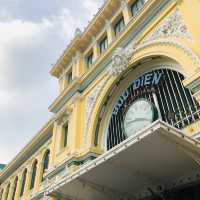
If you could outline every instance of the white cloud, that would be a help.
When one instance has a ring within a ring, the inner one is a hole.
[[[5,10],[2,14],[7,20],[0,21],[0,31],[1,35],[0,40],[0,115],[1,129],[0,152],[0,163],[6,163],[14,157],[19,150],[31,139],[44,124],[50,116],[47,109],[48,107],[57,96],[57,84],[54,79],[50,77],[49,72],[52,62],[54,64],[71,38],[72,39],[74,34],[74,30],[78,27],[82,28],[90,16],[96,12],[102,1],[103,0],[83,0],[79,6],[83,6],[86,11],[85,13],[80,12],[79,15],[66,7],[62,7],[59,12],[43,16],[40,20],[34,21],[29,19],[13,18],[12,14]]]
[[[44,18],[38,23],[30,21],[15,19],[11,21],[0,22],[0,30],[1,34],[0,41],[0,111],[1,131],[2,134],[0,142],[0,162],[7,162],[13,157],[9,157],[16,154],[16,149],[20,150],[31,137],[40,129],[50,116],[47,109],[50,104],[57,95],[56,88],[57,86],[49,74],[51,63],[56,61],[59,56],[59,52],[65,47],[67,42],[73,35],[74,29],[81,23],[71,15],[67,9],[63,9],[58,16],[55,15],[48,18]]]
[[[83,2],[83,6],[88,10],[90,14],[90,19],[92,16],[92,15],[96,13],[101,6],[103,2],[103,0],[84,0]]]

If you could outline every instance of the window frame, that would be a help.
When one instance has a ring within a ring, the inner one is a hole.
[[[113,27],[114,29],[115,36],[119,35],[124,29],[125,27],[125,21],[123,15],[116,21],[116,22]]]
[[[135,0],[131,5],[130,7],[131,13],[133,17],[137,16],[140,11],[144,6],[146,2],[146,0]],[[139,5],[140,4],[142,5]]]
[[[0,200],[4,199],[3,198],[4,189],[2,189],[0,193]]]
[[[92,67],[94,60],[94,54],[92,50],[86,57],[86,63],[87,69],[90,69]]]
[[[27,169],[25,169],[22,175],[22,182],[20,192],[20,197],[22,197],[24,193],[26,183],[27,177]]]
[[[15,179],[14,184],[14,186],[11,199],[12,200],[16,199],[15,198],[17,188],[18,180],[18,175]]]
[[[68,142],[69,128],[69,124],[67,121],[63,126],[63,130],[62,143],[62,147],[65,148],[68,146]]]
[[[31,178],[30,185],[29,189],[31,190],[34,189],[35,185],[36,178],[37,172],[37,168],[38,162],[36,159],[33,164],[32,169]]]
[[[45,172],[49,167],[50,153],[50,149],[46,150],[46,151],[43,158],[43,162],[42,177],[42,181],[41,179],[42,183],[44,180],[44,176]],[[47,163],[46,161],[47,159]]]
[[[103,37],[104,38],[100,40],[99,45],[100,54],[104,53],[108,48],[108,39],[107,35]]]
[[[67,80],[68,84],[71,84],[73,80],[73,76],[72,69],[70,69],[68,73],[67,71]]]
[[[10,191],[10,182],[7,186],[5,193],[6,191],[5,196],[5,198],[3,199],[8,200],[8,198]]]

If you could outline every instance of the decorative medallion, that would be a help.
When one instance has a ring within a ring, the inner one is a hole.
[[[128,49],[125,49],[121,47],[118,47],[114,52],[113,56],[112,57],[112,64],[110,68],[108,70],[108,74],[112,76],[115,76],[121,73],[129,64],[129,60],[130,60],[133,53],[133,49],[132,48]]]

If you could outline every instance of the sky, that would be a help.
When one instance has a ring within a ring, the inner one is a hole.
[[[0,163],[8,164],[19,152],[36,134],[53,114],[48,112],[48,107],[58,95],[58,87],[56,78],[50,76],[49,72],[52,67],[60,56],[67,45],[74,36],[75,29],[78,27],[82,30],[88,23],[101,6],[104,0],[43,0],[39,1],[33,0],[0,0],[0,91]]]

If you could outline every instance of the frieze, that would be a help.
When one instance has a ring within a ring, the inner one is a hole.
[[[192,40],[192,37],[187,28],[179,11],[177,10],[175,11],[163,20],[163,21],[156,29],[156,30],[151,33],[144,41],[144,42],[152,40],[163,37],[175,36],[176,37],[182,37],[186,38],[190,40]]]
[[[200,61],[199,57],[195,54],[196,53],[191,50],[193,49],[191,49],[177,41],[174,41],[166,39],[155,39],[157,40],[153,40],[151,41],[145,42],[139,45],[135,48],[134,48],[133,52],[134,54],[141,50],[153,45],[171,46],[173,46],[177,48],[182,50],[183,51],[185,55],[189,56],[190,58],[199,69],[200,67]]]
[[[200,67],[200,60],[199,58],[192,49],[191,49],[177,41],[170,40],[165,38],[160,38],[158,39],[150,40],[140,43],[141,44],[135,43],[131,46],[133,47],[129,47],[128,50],[124,49],[124,53],[126,51],[130,52],[127,54],[130,56],[123,58],[122,58],[122,54],[119,54],[119,60],[121,59],[126,59],[126,61],[120,61],[117,63],[122,63],[117,65],[115,60],[112,60],[112,64],[109,68],[108,66],[107,75],[110,76],[116,76],[123,72],[130,64],[130,58],[133,58],[136,53],[142,50],[152,46],[154,45],[169,46],[173,46],[178,49],[181,49],[184,53],[185,55],[190,57],[190,58],[197,67],[198,70]],[[116,53],[115,55],[117,55]]]

